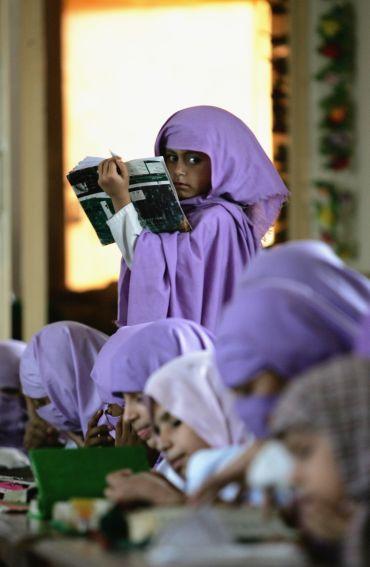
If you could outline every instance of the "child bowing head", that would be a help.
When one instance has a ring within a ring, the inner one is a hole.
[[[370,305],[370,282],[361,274],[348,268],[326,245],[314,242],[297,242],[279,246],[271,250],[262,251],[255,259],[242,277],[234,297],[225,310],[216,338],[216,359],[224,383],[238,394],[237,409],[248,427],[260,438],[268,435],[268,418],[283,388],[298,375],[309,367],[342,353],[356,351],[356,342]]]
[[[158,448],[166,460],[181,477],[186,478],[186,468],[191,456],[201,449],[226,447],[245,443],[247,439],[245,428],[233,411],[232,397],[223,386],[220,381],[213,362],[213,354],[210,350],[183,355],[169,362],[151,376],[145,387],[145,394],[150,397],[153,421]]]
[[[213,348],[213,338],[211,333],[194,322],[176,318],[168,319],[147,324],[121,328],[109,339],[99,354],[92,373],[92,377],[102,397],[107,400],[113,394],[124,399],[122,429],[128,429],[148,446],[148,459],[153,460],[153,451],[156,447],[149,411],[143,395],[145,385],[150,376],[170,360],[183,354]],[[113,501],[126,503],[138,500],[154,504],[172,504],[182,502],[184,498],[182,492],[183,482],[168,464],[156,451],[155,455],[153,471],[149,473],[132,474],[128,471],[118,471],[107,476],[106,496]],[[129,330],[132,336],[126,335]]]
[[[361,334],[370,303],[370,283],[363,275],[346,267],[328,246],[315,242],[296,242],[282,245],[259,253],[241,277],[236,292],[224,311],[217,333],[215,347],[217,364],[223,383],[236,393],[235,410],[257,441],[254,446],[246,449],[245,454],[226,471],[208,480],[194,497],[199,502],[206,500],[226,484],[235,480],[249,467],[253,454],[270,434],[270,416],[285,387],[312,366],[342,353],[357,351]]]
[[[124,402],[123,420],[126,424],[130,425],[139,438],[153,448],[155,447],[149,412],[143,396],[145,385],[150,376],[169,361],[183,354],[195,351],[213,348],[213,338],[211,333],[194,322],[176,318],[153,322],[153,323],[121,328],[110,338],[99,353],[91,375],[100,393],[108,399],[112,395],[123,398]]]
[[[155,234],[141,229],[129,197],[127,169],[122,161],[116,161],[110,170],[107,162],[100,167],[99,184],[111,195],[121,192],[126,196],[116,208],[117,212],[108,223],[123,255],[119,285],[118,324],[123,325],[141,323],[169,317],[181,317],[195,321],[212,330],[216,327],[222,307],[231,297],[238,276],[259,248],[261,239],[270,226],[275,221],[288,192],[273,165],[248,127],[238,118],[225,110],[210,106],[198,106],[179,111],[169,118],[160,130],[155,145],[155,154],[164,156],[183,208],[192,228],[192,232],[180,232]]]
[[[305,531],[319,541],[326,541],[337,545],[343,560],[337,563],[352,567],[361,567],[370,564],[370,526],[369,522],[370,478],[370,361],[347,355],[315,367],[309,371],[287,389],[277,407],[272,424],[273,433],[283,440],[294,457],[295,464],[292,480],[298,492],[298,502],[301,524]]]
[[[7,447],[22,448],[25,425],[27,417],[25,401],[22,395],[19,375],[20,361],[23,353],[26,347],[25,343],[15,340],[5,340],[0,342],[0,442],[0,446]]]
[[[108,338],[105,334],[80,323],[66,321],[49,324],[33,336],[22,356],[20,374],[23,392],[28,399],[30,420],[26,432],[28,449],[46,445],[59,445],[59,432],[86,434],[89,419],[102,404],[101,399],[90,374],[98,353]]]

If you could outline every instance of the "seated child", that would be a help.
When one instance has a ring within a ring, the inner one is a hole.
[[[116,214],[107,222],[123,255],[119,285],[118,324],[129,325],[172,317],[182,317],[199,323],[211,330],[215,330],[222,306],[230,299],[239,275],[260,247],[261,238],[276,219],[288,192],[273,165],[248,127],[234,115],[222,109],[209,106],[197,106],[179,111],[169,118],[160,130],[155,145],[155,155],[163,155],[182,205],[193,231],[155,234],[142,229],[128,192],[128,173],[124,163],[119,157],[106,160],[99,165],[99,184],[112,198]]]
[[[146,384],[144,392],[151,399],[154,429],[158,449],[178,475],[187,481],[187,466],[191,457],[198,451],[210,448],[224,449],[234,446],[246,445],[250,440],[243,424],[233,410],[233,398],[221,383],[215,367],[212,350],[187,354],[170,361],[151,376]]]
[[[298,503],[302,528],[318,542],[335,544],[341,558],[331,563],[355,567],[364,567],[370,563],[370,360],[356,358],[351,356],[343,356],[313,368],[287,389],[277,407],[272,426],[273,432],[282,439],[294,457],[295,465],[292,479],[298,493]]]
[[[112,392],[124,398],[124,407],[123,422],[129,425],[142,442],[154,450],[153,435],[148,409],[144,402],[143,391],[149,376],[170,360],[182,354],[214,347],[211,333],[194,322],[175,318],[172,318],[143,325],[137,325],[135,334],[127,339],[125,335],[127,327],[120,328],[107,342],[100,352],[91,375],[102,397],[108,399]],[[182,482],[163,459],[159,459],[157,454],[155,467],[156,475],[149,478],[147,473],[132,475],[122,471],[109,475],[108,480],[107,496],[115,501],[125,502],[137,499],[156,498],[165,502],[183,500],[178,490],[171,490],[171,484],[181,488]],[[165,484],[159,474],[171,481]],[[153,491],[153,481],[157,485]]]
[[[216,359],[224,384],[235,391],[237,399],[235,408],[249,430],[261,441],[269,435],[269,417],[285,386],[299,374],[313,365],[342,353],[355,351],[356,341],[370,304],[370,282],[358,272],[349,269],[326,245],[312,242],[297,242],[281,245],[271,250],[261,251],[243,275],[233,299],[225,309],[216,337]],[[220,486],[238,478],[244,478],[246,468],[250,462],[251,452],[247,452],[242,458],[217,478],[211,479],[195,497],[200,501],[217,493]]]
[[[98,353],[108,338],[105,334],[79,323],[71,322],[58,322],[46,326],[32,337],[26,348],[21,361],[20,375],[22,390],[28,401],[30,420],[26,428],[25,445],[27,449],[45,446],[59,446],[64,436],[64,443],[68,437],[79,445],[83,445],[83,436],[86,432],[89,419],[103,403],[91,378],[90,373]]]
[[[21,392],[19,373],[20,360],[26,346],[23,342],[15,340],[0,341],[0,447],[12,447],[20,449],[23,448],[23,439],[27,417],[26,404]]]

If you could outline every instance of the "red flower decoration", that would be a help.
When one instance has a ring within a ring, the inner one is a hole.
[[[330,112],[328,116],[328,119],[333,123],[338,124],[342,123],[345,119],[347,115],[348,110],[347,107],[342,105],[343,106],[337,106],[333,108]]]
[[[319,51],[322,55],[327,57],[329,58],[336,59],[340,57],[342,52],[340,45],[335,43],[331,43],[323,46],[319,49]]]
[[[335,158],[331,161],[330,166],[331,169],[338,171],[348,168],[350,163],[350,158],[346,156],[342,156],[342,157]]]

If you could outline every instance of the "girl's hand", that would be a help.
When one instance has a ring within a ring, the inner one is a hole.
[[[98,167],[99,176],[98,181],[99,186],[111,197],[115,211],[117,212],[122,208],[130,203],[129,189],[129,177],[126,165],[121,158],[116,157],[112,157],[101,162]]]
[[[84,443],[85,447],[108,446],[114,446],[114,440],[110,433],[112,426],[106,424],[102,425],[98,425],[99,420],[103,414],[103,410],[98,410],[92,417],[89,421]]]
[[[59,441],[59,431],[45,421],[40,418],[35,416],[29,420],[26,426],[24,438],[24,447],[28,450],[44,447],[61,447],[62,445]]]
[[[202,486],[195,492],[189,496],[188,501],[190,504],[196,506],[210,503],[216,500],[221,489],[231,483],[238,483],[240,487],[240,491],[238,498],[245,487],[245,477],[246,471],[255,456],[262,446],[263,442],[257,440],[252,446],[247,448],[242,454],[237,457],[227,466],[218,472],[206,479]]]
[[[183,504],[185,500],[184,494],[173,485],[164,477],[158,473],[154,472],[145,472],[134,474],[129,470],[126,469],[109,474],[106,478],[108,486],[105,491],[105,496],[113,502],[126,504],[136,502],[146,502],[156,506],[161,505],[165,506]]]
[[[130,446],[141,445],[143,444],[141,440],[137,435],[130,424],[126,422],[122,418],[117,424],[115,428],[116,435],[115,436],[115,446]]]

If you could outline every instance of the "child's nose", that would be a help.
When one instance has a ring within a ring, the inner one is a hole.
[[[156,439],[158,451],[165,451],[169,449],[171,445],[171,444],[170,440],[168,436],[164,434],[160,434]]]
[[[175,166],[175,174],[178,175],[185,175],[186,173],[186,168],[185,164],[182,160],[178,160]]]
[[[126,422],[130,422],[134,420],[137,416],[136,417],[136,413],[133,408],[130,408],[130,407],[126,405],[124,409],[123,416],[124,421]]]

